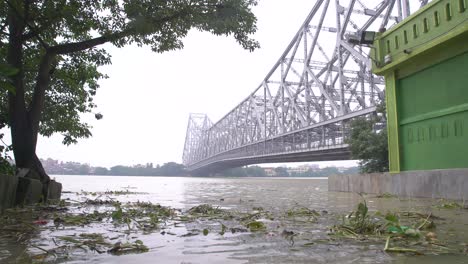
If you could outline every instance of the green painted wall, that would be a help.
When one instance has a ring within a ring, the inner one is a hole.
[[[388,124],[390,173],[397,173],[401,171],[460,168],[468,168],[468,9],[467,0],[433,0],[427,5],[389,30],[377,35],[372,52],[374,73],[385,76],[386,82],[386,95]]]
[[[460,168],[468,168],[468,52],[467,52],[402,79],[396,81],[396,87],[400,142],[400,170],[410,170]]]
[[[398,146],[399,144],[399,131],[398,114],[396,100],[397,102],[396,93],[396,85],[395,76],[394,72],[390,72],[385,78],[386,84],[386,97],[387,119],[388,138],[389,164],[389,168],[390,172],[400,172],[400,150]]]

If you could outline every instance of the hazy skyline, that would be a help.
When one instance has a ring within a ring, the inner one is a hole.
[[[103,114],[104,118],[98,121],[94,119],[94,114],[82,117],[92,125],[93,136],[88,139],[81,139],[78,144],[67,147],[61,144],[62,139],[61,135],[55,135],[50,138],[39,138],[37,150],[39,157],[78,162],[107,167],[118,164],[127,165],[150,162],[160,164],[171,161],[181,162],[186,129],[189,113],[207,113],[212,121],[217,121],[255,89],[280,56],[314,5],[313,1],[302,0],[286,1],[260,1],[254,11],[258,20],[258,31],[253,37],[261,43],[261,48],[251,53],[241,48],[233,38],[214,36],[208,33],[193,31],[184,39],[184,49],[159,54],[151,52],[148,47],[130,46],[118,49],[110,45],[104,46],[112,56],[112,65],[102,67],[101,71],[109,75],[109,79],[101,81],[95,100],[98,107],[95,111]],[[351,165],[356,163],[347,161],[339,164]]]

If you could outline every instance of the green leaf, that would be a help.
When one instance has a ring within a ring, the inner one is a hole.
[[[123,213],[121,208],[119,206],[118,210],[114,211],[112,214],[112,218],[114,221],[118,221],[122,220],[123,216]]]
[[[365,217],[366,216],[368,212],[368,208],[366,204],[362,203],[359,203],[357,211],[362,217]]]
[[[221,231],[219,233],[220,235],[224,235],[226,230],[226,226],[223,224],[221,224]]]
[[[11,92],[12,94],[16,94],[16,90],[14,86],[9,82],[3,81],[0,80],[0,86],[2,90],[3,88],[3,90]]]
[[[390,213],[386,215],[385,218],[388,221],[392,223],[398,223],[399,221],[398,217],[394,214],[390,214]]]
[[[74,244],[82,243],[80,241],[69,236],[62,236],[58,237],[58,238],[64,241],[70,242],[71,243],[76,243]]]
[[[400,228],[397,226],[391,226],[387,228],[387,231],[391,233],[401,233],[399,234],[403,233],[401,229],[402,228]]]
[[[251,232],[262,231],[266,229],[266,228],[265,224],[259,221],[254,221],[247,224],[248,229],[249,228]]]
[[[19,70],[16,68],[10,65],[2,63],[0,63],[0,76],[12,76],[16,74]]]
[[[68,44],[92,39],[96,37],[102,37],[118,48],[131,45],[148,47],[155,52],[165,52],[183,48],[183,42],[191,30],[198,30],[220,36],[231,37],[247,50],[253,50],[259,47],[259,43],[250,37],[257,31],[257,21],[252,9],[258,1],[246,0],[168,1],[155,0],[137,1],[125,1],[29,1],[28,23],[41,30],[41,38],[28,38],[28,46],[21,50],[24,59],[22,65],[15,65],[16,69],[4,63],[0,63],[0,81],[7,81],[8,77],[17,74],[18,70],[24,70],[23,80],[26,106],[34,95],[34,91],[37,81],[39,65],[44,61],[43,43],[53,46],[70,46]],[[83,121],[82,117],[94,112],[96,105],[93,100],[101,80],[109,77],[100,71],[100,66],[111,65],[111,55],[105,50],[112,45],[94,46],[76,44],[76,49],[61,50],[50,62],[47,76],[49,83],[43,102],[37,102],[45,107],[41,113],[39,133],[47,137],[57,133],[63,136],[63,144],[68,145],[74,143],[81,138],[91,137],[91,126]],[[7,5],[0,1],[0,16],[4,21],[9,16]],[[6,58],[8,43],[0,47],[0,55],[2,59]],[[13,90],[2,83],[0,89]],[[3,99],[1,107],[6,108],[7,101]],[[94,116],[99,120],[103,116],[98,113]],[[8,38],[3,38],[4,42],[9,42]]]

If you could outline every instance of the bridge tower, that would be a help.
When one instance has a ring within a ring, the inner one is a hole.
[[[385,76],[388,119],[390,171],[396,173],[402,171],[468,168],[468,10],[467,0],[434,0],[396,26],[377,37],[375,45],[374,73]]]
[[[371,48],[360,43],[364,31],[372,31],[377,32],[394,27],[411,13],[408,0],[316,0],[308,16],[276,63],[259,84],[248,96],[218,121],[214,123],[202,121],[208,120],[206,116],[194,115],[190,117],[184,149],[183,160],[188,170],[194,173],[202,174],[232,167],[258,163],[305,161],[342,160],[351,158],[347,143],[349,132],[349,123],[353,118],[375,114],[377,104],[385,99],[385,79],[372,73],[372,63],[369,56]],[[429,1],[413,1],[414,10],[426,4]]]

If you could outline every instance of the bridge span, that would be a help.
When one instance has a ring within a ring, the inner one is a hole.
[[[350,136],[349,122],[353,118],[375,114],[377,104],[385,99],[384,79],[371,73],[372,62],[369,56],[374,32],[382,32],[398,23],[410,14],[410,5],[408,0],[385,0],[381,1],[363,0],[318,0],[305,20],[277,62],[255,90],[215,124],[205,114],[191,114],[189,118],[183,155],[183,163],[192,174],[207,174],[229,168],[259,163],[346,160],[351,158],[346,139]],[[415,10],[429,1],[418,1]]]

